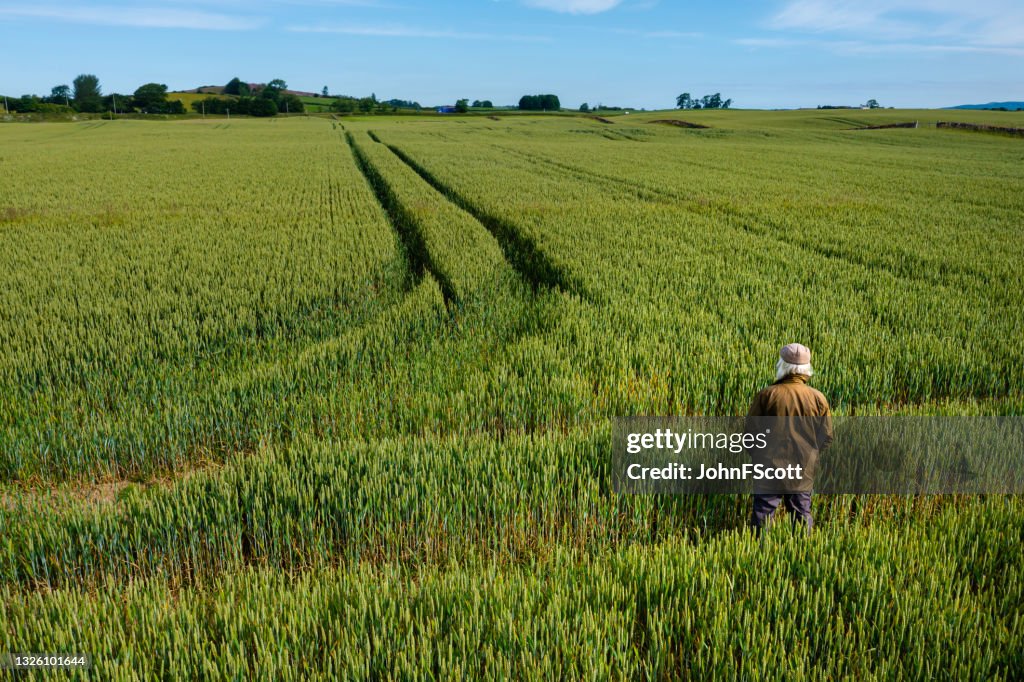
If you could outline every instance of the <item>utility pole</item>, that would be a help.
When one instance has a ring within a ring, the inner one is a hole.
[[[5,114],[9,114],[9,107],[7,99],[7,97],[5,94],[4,98]]]
[[[116,103],[116,95],[112,95],[113,111],[111,116],[111,120],[113,120],[113,115],[116,114],[116,108],[117,110]]]

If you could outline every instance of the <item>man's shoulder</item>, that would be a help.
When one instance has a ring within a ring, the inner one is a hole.
[[[761,401],[767,400],[775,391],[779,386],[776,384],[770,384],[764,388],[759,391],[756,396],[756,400]]]
[[[814,401],[820,405],[827,408],[829,407],[829,402],[823,393],[817,389],[805,383],[797,383],[777,382],[764,387],[757,395],[757,399],[762,401],[767,400],[777,393],[788,394],[802,394],[813,397]]]
[[[805,385],[802,387],[812,395],[817,403],[825,408],[829,408],[829,403],[825,395],[817,389],[809,385]]]

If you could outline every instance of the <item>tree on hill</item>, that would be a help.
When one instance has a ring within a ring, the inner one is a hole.
[[[261,94],[265,94],[270,93],[275,101],[283,91],[287,89],[287,85],[284,79],[273,79],[269,82],[266,85],[261,92]]]
[[[712,95],[705,95],[699,99],[691,96],[690,93],[682,93],[676,97],[676,107],[683,110],[694,109],[728,109],[732,103],[732,99],[723,99],[721,93],[715,93]]]
[[[533,111],[556,111],[561,108],[559,99],[556,95],[550,94],[544,94],[542,95],[525,95],[520,99],[518,107],[520,110]]]
[[[48,99],[50,103],[59,104],[69,104],[72,96],[72,90],[68,85],[64,84],[55,86],[51,89],[51,93]]]
[[[165,113],[167,108],[167,88],[166,84],[148,83],[141,86],[135,90],[132,100],[132,105],[143,113]]]
[[[224,94],[240,96],[249,94],[249,89],[247,84],[242,82],[238,77],[233,77],[224,87],[223,92]]]
[[[73,96],[76,110],[83,112],[96,112],[100,111],[102,103],[100,86],[98,77],[92,74],[81,74],[73,80]]]

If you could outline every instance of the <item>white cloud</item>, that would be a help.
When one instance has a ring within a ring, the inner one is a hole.
[[[621,4],[622,0],[522,0],[527,6],[559,12],[574,14],[595,14],[610,10]]]
[[[905,42],[868,42],[852,40],[808,40],[784,38],[741,38],[733,40],[733,44],[751,48],[779,49],[792,48],[808,48],[828,51],[842,55],[866,55],[892,53],[911,53],[924,54],[933,53],[989,54],[1017,57],[1024,57],[1024,48],[995,46]]]
[[[843,54],[920,53],[994,54],[1007,56],[1024,57],[1024,48],[993,46],[923,43],[865,43],[853,41],[840,41],[825,46]]]
[[[428,29],[398,25],[363,26],[355,25],[340,25],[323,24],[319,25],[301,25],[289,26],[286,30],[293,32],[334,34],[375,37],[414,38],[424,38],[458,40],[476,40],[493,41],[498,40],[532,42],[543,42],[549,40],[545,37],[509,34],[498,34]]]
[[[871,0],[788,0],[770,22],[771,28],[822,33],[842,33],[864,40],[898,40],[907,41],[940,40],[970,46],[1024,47],[1024,8],[1018,0]]]
[[[169,28],[207,30],[247,30],[256,28],[264,22],[259,19],[193,10],[162,8],[100,6],[88,7],[23,5],[10,7],[0,7],[0,16],[34,18],[75,23],[146,28]]]

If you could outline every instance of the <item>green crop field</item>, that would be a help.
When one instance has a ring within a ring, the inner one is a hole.
[[[601,120],[584,116],[456,116],[80,122],[0,125],[0,602],[0,652],[89,653],[96,679],[709,679],[1019,679],[1024,672],[1024,506],[1017,496],[817,496],[815,533],[805,538],[777,523],[759,541],[745,527],[751,502],[742,496],[618,496],[610,484],[611,418],[626,415],[745,414],[753,395],[772,380],[779,346],[797,339],[814,349],[814,380],[838,414],[1024,415],[1024,138],[934,127],[939,119],[1021,128],[1022,113],[832,110],[787,112],[635,112]],[[917,120],[917,128],[858,129]]]

